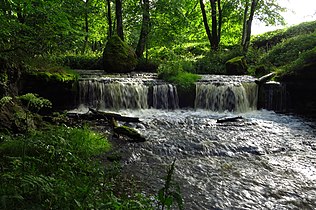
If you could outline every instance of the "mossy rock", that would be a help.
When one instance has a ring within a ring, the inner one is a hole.
[[[113,35],[108,41],[104,50],[103,56],[104,64],[104,70],[107,72],[124,73],[128,73],[134,70],[137,64],[137,57],[135,53],[132,48],[125,43],[116,35]]]
[[[234,58],[233,58],[227,61],[226,64],[226,73],[229,75],[243,75],[247,74],[247,65],[246,60],[244,56],[239,56]]]
[[[145,142],[146,140],[141,134],[134,129],[127,126],[116,126],[118,127],[114,127],[114,133],[118,135],[119,136],[121,135],[126,136],[130,138],[129,142]]]

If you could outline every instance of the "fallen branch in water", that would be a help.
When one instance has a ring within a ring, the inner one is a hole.
[[[89,108],[89,111],[95,116],[99,118],[101,118],[109,120],[109,122],[113,118],[118,121],[131,122],[141,122],[138,117],[133,117],[123,116],[117,113],[109,112],[98,111],[98,110],[91,108]]]
[[[240,119],[244,119],[243,118],[242,116],[238,116],[234,117],[226,117],[217,119],[217,121],[215,122],[219,123],[230,122],[234,122]]]

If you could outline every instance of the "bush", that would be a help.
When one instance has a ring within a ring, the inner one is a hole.
[[[315,68],[308,68],[316,65],[316,48],[315,46],[312,50],[306,51],[300,54],[298,58],[294,61],[278,69],[277,73],[277,77],[280,78],[291,75],[298,74],[299,74],[302,69],[309,69],[309,71],[313,71],[314,69]],[[314,71],[314,75],[316,75],[316,72]],[[308,77],[307,74],[306,77]],[[308,72],[311,73],[313,72]],[[309,78],[312,79],[314,78]]]
[[[297,59],[301,53],[310,50],[315,46],[316,46],[316,33],[311,33],[313,34],[302,35],[288,39],[272,48],[270,51],[261,58],[261,64],[271,64],[274,66],[279,67],[287,64]]]
[[[256,48],[262,48],[266,46],[267,50],[272,47],[286,39],[288,39],[296,36],[308,34],[315,32],[316,28],[316,21],[310,21],[312,22],[308,22],[302,23],[296,26],[293,26],[287,29],[281,29],[269,32],[268,32],[255,36],[252,42],[253,46]]]

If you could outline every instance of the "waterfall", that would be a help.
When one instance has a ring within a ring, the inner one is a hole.
[[[208,109],[213,111],[217,111],[221,112],[226,111],[230,111],[243,112],[256,109],[257,107],[257,85],[254,83],[243,83],[245,84],[239,83],[196,83],[196,89],[195,108]]]
[[[140,81],[134,82],[131,81],[127,82],[122,81],[100,80],[96,80],[91,79],[87,80],[79,80],[79,105],[82,104],[86,106],[93,107],[99,109],[145,109],[149,108],[164,109],[175,109],[179,107],[178,102],[178,98],[177,91],[175,86],[170,84],[146,84]]]
[[[171,109],[186,108],[207,109],[221,112],[225,111],[244,112],[257,109],[258,92],[258,88],[252,77],[245,76],[241,77],[210,75],[205,76],[200,81],[196,83],[196,88],[185,92],[181,91],[181,98],[180,103],[176,86],[157,79],[153,76],[131,75],[127,76],[113,75],[106,77],[101,76],[93,78],[86,78],[79,80],[79,84],[78,105],[82,105],[99,109],[112,109],[116,110],[123,109],[146,109],[150,108],[159,109]]]
[[[286,110],[286,86],[283,84],[276,82],[268,82],[264,84],[263,84],[259,91],[261,97],[259,98],[260,102],[260,108],[263,108],[269,110],[273,110],[277,112],[285,112]]]
[[[137,83],[128,83],[114,82],[108,83],[107,81],[99,80],[83,80],[79,82],[79,103],[82,104],[100,109],[129,109],[144,109],[148,108],[147,98],[148,92],[148,87],[144,85]]]
[[[179,108],[179,105],[177,91],[176,87],[170,84],[161,84],[159,85],[154,85],[153,88],[153,108],[160,109],[174,109]]]

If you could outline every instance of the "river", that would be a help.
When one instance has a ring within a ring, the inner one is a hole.
[[[206,75],[196,84],[194,107],[190,109],[180,109],[179,99],[175,86],[160,81],[153,75],[131,75],[123,77],[113,76],[88,78],[80,80],[78,105],[81,104],[103,110],[115,110],[122,114],[140,118],[143,123],[132,125],[148,140],[143,143],[127,143],[121,149],[128,155],[124,162],[124,172],[132,175],[143,184],[144,193],[150,194],[155,193],[163,186],[168,166],[176,159],[173,177],[175,182],[179,184],[185,203],[185,209],[195,210],[232,209],[316,209],[316,122],[310,119],[288,114],[278,114],[272,111],[263,110],[257,110],[258,88],[251,76],[240,76]],[[265,104],[282,104],[284,99],[273,91],[267,90]],[[217,123],[218,118],[240,116],[243,118],[235,122]],[[267,108],[282,110],[281,106],[269,106]]]
[[[138,130],[149,140],[144,143],[131,143],[125,146],[130,155],[125,164],[124,170],[141,180],[147,192],[157,192],[163,185],[167,167],[176,158],[174,179],[179,185],[185,201],[185,209],[269,209],[316,209],[316,123],[310,120],[295,116],[278,114],[265,110],[242,113],[243,119],[236,122],[216,123],[216,119],[235,115],[231,113],[219,113],[202,110],[176,110],[172,111],[149,109],[145,110],[124,110],[120,112],[132,116],[138,116],[143,122],[143,126],[139,126]]]

